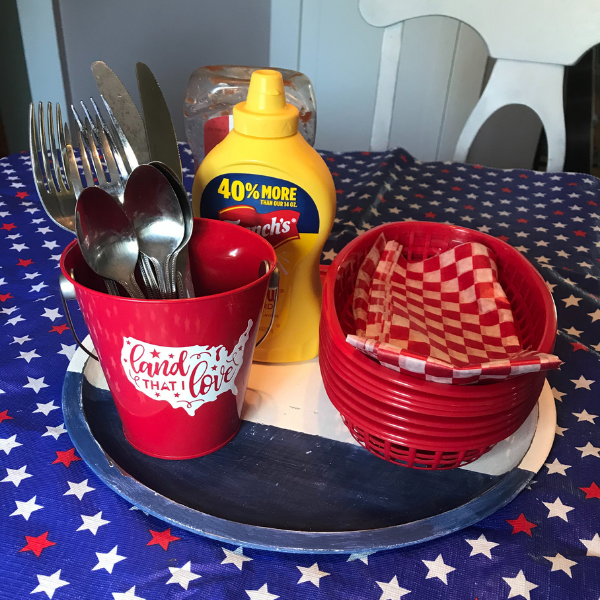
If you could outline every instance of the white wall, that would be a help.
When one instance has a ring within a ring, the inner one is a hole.
[[[270,0],[112,0],[92,1],[68,0],[18,0],[30,80],[34,99],[77,103],[92,96],[99,100],[98,93],[90,68],[93,61],[103,60],[114,70],[139,106],[135,67],[137,61],[146,62],[155,75],[167,100],[178,137],[185,140],[182,113],[186,87],[190,75],[197,67],[213,64],[240,64],[254,66],[267,65],[269,53]]]

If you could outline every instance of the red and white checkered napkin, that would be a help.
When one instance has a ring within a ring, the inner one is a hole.
[[[381,235],[362,265],[357,278],[357,290],[352,300],[357,332],[346,337],[349,343],[385,366],[397,371],[430,381],[451,384],[469,384],[487,380],[500,380],[530,372],[557,368],[562,362],[555,356],[524,350],[520,346],[509,301],[497,279],[498,272],[493,252],[480,243],[466,243],[423,261],[408,263],[401,253],[402,247],[394,240],[386,242]],[[372,268],[378,256],[380,261]],[[370,285],[366,300],[368,281]]]

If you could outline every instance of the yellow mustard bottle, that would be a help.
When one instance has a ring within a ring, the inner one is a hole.
[[[321,251],[334,223],[336,204],[336,191],[328,167],[320,156],[304,139],[298,131],[298,109],[286,103],[282,75],[275,70],[257,70],[252,74],[246,102],[238,103],[233,110],[233,130],[205,157],[196,174],[193,187],[193,215],[236,223],[261,235],[270,242],[276,250],[280,275],[279,294],[273,327],[266,339],[255,351],[254,360],[276,363],[307,360],[317,356],[322,289],[319,271]],[[265,332],[271,316],[273,296],[267,295],[258,335]]]

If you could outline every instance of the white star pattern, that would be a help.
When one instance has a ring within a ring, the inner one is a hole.
[[[382,594],[378,600],[399,600],[406,594],[410,593],[410,590],[405,589],[399,586],[397,576],[395,576],[387,583],[376,581],[377,585],[381,588]]]
[[[36,496],[33,496],[31,499],[25,502],[21,501],[16,501],[17,509],[9,516],[23,516],[27,522],[32,512],[39,510],[43,508],[43,506],[36,504]]]
[[[543,502],[549,512],[546,518],[556,517],[560,518],[566,522],[568,521],[567,513],[573,510],[575,508],[564,505],[558,496],[557,499],[552,503],[547,502]]]
[[[171,574],[171,578],[165,583],[169,584],[176,583],[180,584],[183,589],[187,590],[190,582],[201,577],[200,575],[195,574],[191,572],[191,561],[188,561],[184,566],[180,568],[174,567],[168,567]]]
[[[279,596],[269,593],[268,589],[268,585],[266,583],[257,590],[245,590],[246,593],[251,600],[276,600]]]
[[[558,571],[562,571],[572,578],[571,568],[577,564],[576,562],[566,558],[558,552],[555,557],[546,556],[544,557],[552,563],[551,572]]]
[[[441,553],[434,561],[424,560],[421,561],[428,567],[428,572],[425,579],[436,578],[441,580],[444,584],[448,585],[447,576],[450,572],[457,570],[455,568],[445,564]]]
[[[241,571],[244,562],[253,560],[250,557],[244,556],[242,547],[238,547],[235,551],[231,551],[223,547],[221,548],[225,554],[225,558],[220,564],[233,564]]]
[[[24,466],[18,469],[13,469],[7,468],[7,476],[0,482],[12,482],[16,487],[20,487],[19,486],[22,480],[33,476],[27,473],[26,472],[27,465]]]
[[[370,552],[366,552],[356,553],[352,553],[347,560],[347,562],[351,562],[357,560],[359,560],[365,564],[368,565],[368,557],[376,553],[374,552]]]
[[[592,176],[565,173],[549,174],[518,169],[493,170],[450,162],[421,163],[399,149],[384,153],[326,154],[338,190],[336,224],[320,258],[329,264],[354,236],[388,221],[424,221],[462,225],[505,240],[543,274],[556,303],[559,333],[554,351],[564,364],[548,374],[556,404],[555,441],[548,457],[539,456],[538,466],[544,464],[531,486],[501,512],[447,538],[371,556],[369,551],[343,556],[271,553],[228,545],[222,554],[216,542],[171,530],[184,541],[146,547],[150,539],[149,529],[163,531],[169,526],[121,501],[109,487],[96,483],[95,495],[85,491],[76,499],[61,498],[71,483],[94,477],[84,459],[67,465],[54,458],[75,449],[68,435],[53,436],[46,427],[62,423],[61,396],[63,375],[76,347],[69,331],[48,332],[66,321],[55,286],[59,255],[73,237],[48,219],[37,198],[29,159],[26,153],[0,160],[0,295],[0,331],[6,332],[0,373],[0,438],[23,444],[0,454],[0,506],[13,551],[3,556],[5,576],[0,585],[7,597],[49,597],[48,593],[30,593],[38,584],[37,573],[49,577],[62,567],[58,578],[71,583],[53,592],[55,600],[72,597],[145,598],[180,596],[219,597],[223,594],[282,598],[340,595],[340,599],[377,600],[381,598],[484,598],[486,593],[513,600],[572,597],[599,599],[600,538],[595,523],[600,445],[596,398],[600,349],[600,262],[600,181]],[[443,565],[457,570],[446,574],[447,584],[420,565],[424,556],[432,562],[441,554]],[[196,173],[187,144],[179,145],[189,188]],[[195,579],[186,587],[171,578],[187,566]],[[523,522],[520,516],[538,527],[514,533],[506,520]],[[316,564],[319,586],[309,580],[300,582],[304,570]],[[105,525],[77,530],[87,517],[98,515]],[[462,474],[467,481],[471,474],[463,470],[437,474],[442,478]],[[76,331],[83,330],[80,312],[73,303]],[[26,376],[47,385],[35,391]],[[110,393],[103,384],[99,392],[109,400]],[[43,548],[45,531],[52,546]],[[19,550],[27,544],[40,552]],[[23,198],[13,196],[22,189],[28,192]],[[26,187],[9,187],[15,181]]]
[[[575,385],[575,389],[584,389],[588,390],[592,389],[589,387],[596,381],[586,379],[582,374],[578,380],[571,380]]]
[[[572,412],[574,416],[578,417],[578,422],[586,421],[587,422],[594,424],[594,419],[598,417],[598,415],[594,415],[590,414],[584,409],[581,413]]]
[[[45,592],[49,598],[53,598],[54,593],[59,588],[70,584],[68,582],[60,579],[61,569],[49,576],[38,574],[37,577],[39,584],[31,593]]]
[[[590,442],[586,442],[588,443],[583,447],[576,447],[577,451],[578,450],[582,452],[581,458],[584,458],[588,456],[592,456],[600,458],[600,447],[594,447]]]
[[[552,463],[545,463],[545,465],[548,469],[548,474],[555,474],[557,473],[566,476],[566,469],[570,468],[572,465],[561,464],[556,457]]]
[[[89,479],[85,479],[85,480],[77,484],[68,481],[69,489],[64,495],[74,495],[81,501],[85,493],[90,492],[94,490],[94,488],[87,486],[88,480]]]
[[[67,432],[62,422],[61,424],[55,427],[50,426],[46,426],[47,431],[41,437],[49,436],[53,437],[56,441],[62,434],[68,433]]]
[[[307,567],[297,566],[300,571],[302,575],[298,583],[299,584],[306,582],[309,582],[313,584],[317,587],[320,587],[320,579],[331,574],[319,570],[318,564],[315,562],[311,567]]]
[[[36,394],[39,393],[40,390],[49,386],[44,383],[45,376],[37,379],[27,377],[29,383],[22,386],[25,388],[29,388],[33,389]]]
[[[112,593],[114,600],[145,600],[145,599],[136,595],[135,590],[136,586],[130,587],[130,589],[123,593],[115,592]]]
[[[62,315],[60,314],[59,309],[52,309],[44,308],[44,313],[40,316],[50,319],[53,323],[55,319],[61,318]]]
[[[110,552],[106,553],[96,553],[98,560],[98,564],[91,569],[94,570],[105,569],[108,573],[112,573],[115,564],[121,561],[126,559],[126,557],[117,554],[117,550],[118,546],[115,546]]]
[[[498,543],[491,542],[487,540],[484,534],[480,534],[479,538],[471,540],[467,538],[465,541],[470,544],[472,548],[471,552],[469,556],[474,556],[478,554],[482,554],[490,559],[492,558],[491,549],[499,545]]]
[[[84,523],[76,530],[79,531],[88,530],[95,536],[98,530],[98,528],[109,523],[109,521],[102,519],[102,510],[93,516],[80,515]]]
[[[18,446],[22,446],[22,444],[16,441],[16,434],[9,438],[1,439],[0,437],[0,451],[4,451],[8,456],[12,450]]]
[[[521,596],[527,600],[531,600],[530,592],[539,586],[528,581],[527,581],[522,570],[520,570],[516,577],[511,578],[509,577],[501,577],[510,587],[510,592],[507,598],[511,598]]]
[[[43,413],[46,417],[53,410],[57,410],[58,408],[59,407],[55,406],[54,401],[53,401],[43,404],[37,403],[37,409],[32,412],[35,413]]]
[[[591,557],[596,557],[600,558],[600,536],[597,532],[591,540],[580,539],[580,542],[586,547],[587,551],[586,556]]]

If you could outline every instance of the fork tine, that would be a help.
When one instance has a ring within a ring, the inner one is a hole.
[[[130,172],[137,167],[139,163],[132,148],[115,116],[110,106],[102,94],[101,93],[101,98],[107,111],[110,120],[117,134],[117,136],[121,143],[130,168]]]
[[[113,136],[111,131],[109,131],[97,105],[93,98],[89,97],[91,102],[98,122],[98,126],[101,144],[109,172],[111,176],[111,182],[115,178],[119,178],[121,174],[124,176],[128,175],[128,171],[121,156],[120,149]],[[106,139],[109,151],[106,152],[102,138],[103,134]],[[112,168],[117,169],[114,174]]]
[[[97,114],[96,125],[98,129],[98,133],[103,156],[110,176],[111,183],[118,181],[120,177],[120,174],[116,164],[114,155],[103,127],[102,127],[100,118]]]
[[[69,172],[67,168],[66,143],[65,131],[66,123],[63,124],[60,103],[56,103],[57,133],[62,162],[64,179],[70,190],[71,188],[71,181]]]
[[[52,173],[52,169],[48,157],[48,148],[46,138],[44,123],[44,116],[43,103],[39,102],[39,120],[41,152],[45,175],[46,183],[51,194],[55,195],[59,194],[56,188]],[[48,102],[49,115],[51,115],[52,103]]]
[[[86,187],[94,187],[94,182],[87,154],[86,147],[82,133],[80,128],[77,133],[78,133],[78,137],[80,152],[80,156],[86,180]]]
[[[70,132],[67,125],[65,122],[64,130],[65,142],[66,140],[65,149],[65,167],[70,179],[71,188],[77,199],[84,189],[71,142]]]
[[[48,125],[50,146],[50,150],[52,158],[53,175],[59,191],[63,192],[67,191],[61,170],[61,163],[59,162],[57,148],[53,118],[53,114],[50,102],[47,109]],[[60,113],[60,109],[57,104],[57,117]],[[60,121],[58,121],[57,128],[60,128]],[[64,163],[63,165],[63,171],[64,169]]]
[[[95,145],[100,146],[99,132],[95,122],[92,118],[90,113],[87,107],[83,101],[80,101],[80,104],[84,112],[84,117],[87,121],[86,122],[86,126],[89,121],[91,131],[93,135]]]
[[[82,122],[73,104],[71,106],[72,112],[75,118],[78,128],[78,135],[80,151],[80,155],[86,180],[86,187],[93,187],[95,184],[88,156],[92,154],[92,150],[89,144],[89,131],[87,131],[85,126]]]
[[[43,196],[46,191],[44,184],[44,180],[40,163],[36,131],[35,110],[35,106],[33,102],[30,103],[29,120],[29,143],[32,168],[39,198],[43,201]]]
[[[85,121],[85,128],[88,134],[88,147],[89,145],[93,165],[96,172],[96,177],[98,181],[98,186],[103,188],[107,183],[106,176],[101,162],[98,153],[93,137],[91,125],[86,116]]]

